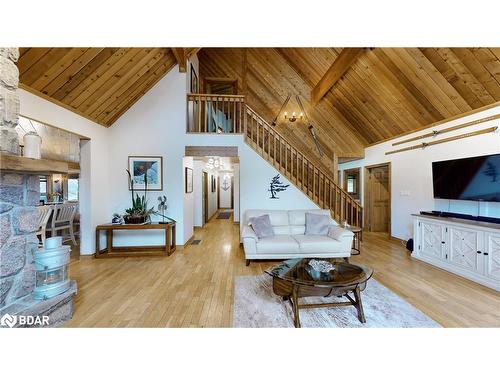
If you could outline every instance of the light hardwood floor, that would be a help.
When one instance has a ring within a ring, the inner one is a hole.
[[[239,227],[230,220],[222,220],[213,218],[204,228],[195,230],[195,238],[202,240],[200,244],[181,247],[170,257],[97,259],[82,256],[80,260],[71,263],[71,277],[78,281],[78,294],[76,298],[74,317],[66,326],[71,327],[231,327],[234,278],[240,275],[257,275],[276,262],[252,262],[249,268],[245,266],[243,250],[239,245]],[[406,250],[398,241],[387,239],[386,235],[365,233],[361,256],[352,256],[351,262],[368,264],[375,269],[374,278],[445,327],[500,327],[500,293],[411,258]]]

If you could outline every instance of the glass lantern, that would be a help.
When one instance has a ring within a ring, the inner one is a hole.
[[[42,300],[51,298],[68,290],[70,286],[70,282],[68,273],[69,269],[70,251],[70,246],[62,246],[61,242],[55,240],[55,243],[49,247],[45,246],[44,250],[40,250],[35,253],[35,259],[36,281],[34,293],[34,298]]]

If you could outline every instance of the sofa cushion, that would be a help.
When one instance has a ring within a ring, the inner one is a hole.
[[[254,217],[250,218],[249,223],[255,233],[259,239],[267,237],[271,237],[275,235],[273,228],[270,221],[269,215],[261,215],[263,216]]]
[[[305,226],[305,217],[306,213],[310,213],[320,215],[325,215],[329,217],[330,218],[331,217],[330,212],[329,210],[317,209],[310,209],[308,210],[292,210],[288,211],[289,220],[289,224],[292,225],[298,225]]]
[[[327,236],[329,227],[331,224],[331,220],[330,216],[319,214],[305,213],[305,235],[320,235]]]
[[[292,234],[290,231],[290,226],[273,226],[274,234],[277,235],[288,235]]]
[[[288,211],[282,210],[247,210],[245,214],[246,218],[246,223],[248,223],[250,218],[265,215],[269,215],[270,221],[272,226],[284,226],[289,225]]]
[[[276,235],[272,237],[267,237],[260,239],[257,243],[257,253],[281,254],[294,253],[299,253],[299,245],[297,241],[293,237],[289,235]]]
[[[305,232],[305,225],[292,225],[288,228],[290,228],[290,234],[295,235],[300,234],[304,234]]]
[[[297,241],[299,245],[299,249],[300,253],[308,254],[317,253],[334,253],[338,251],[340,253],[343,251],[341,242],[331,238],[327,236],[315,235],[294,235],[293,238]]]

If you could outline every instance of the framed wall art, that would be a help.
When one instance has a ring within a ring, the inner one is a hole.
[[[185,167],[185,193],[192,193],[193,191],[193,169],[189,168],[190,167]]]
[[[160,156],[128,156],[128,169],[131,175],[135,190],[145,190],[146,175],[147,173],[147,189],[150,191],[163,191],[163,158]],[[129,185],[129,191],[131,188],[130,183]]]

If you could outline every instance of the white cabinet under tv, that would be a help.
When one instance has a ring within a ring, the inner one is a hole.
[[[500,291],[500,225],[450,218],[436,217],[424,215],[414,215],[414,249],[412,253],[413,257],[491,288]]]

